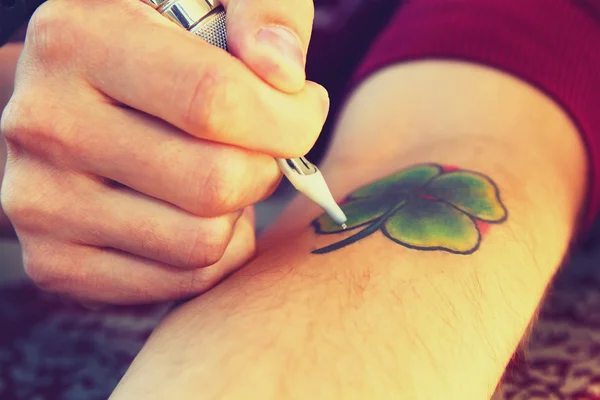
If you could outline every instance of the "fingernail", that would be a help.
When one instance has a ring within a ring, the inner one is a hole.
[[[257,43],[266,47],[276,57],[275,62],[281,68],[288,69],[288,73],[295,75],[294,78],[300,77],[304,81],[305,60],[300,41],[296,35],[290,30],[282,26],[270,26],[262,28],[257,32],[256,37]]]

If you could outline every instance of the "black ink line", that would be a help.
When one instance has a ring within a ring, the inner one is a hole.
[[[395,206],[391,208],[380,217],[378,219],[372,220],[371,224],[364,229],[351,236],[348,237],[340,241],[319,249],[312,251],[313,254],[325,254],[339,249],[351,244],[368,236],[379,230],[384,222],[395,212],[404,206],[407,202],[407,200],[403,200]]]

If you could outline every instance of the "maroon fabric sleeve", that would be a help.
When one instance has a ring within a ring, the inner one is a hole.
[[[494,67],[516,76],[543,91],[555,101],[569,114],[584,138],[589,153],[589,186],[584,225],[588,228],[597,215],[600,207],[600,0],[409,0],[401,6],[387,27],[380,35],[355,73],[353,86],[375,71],[393,63],[418,59],[455,59],[472,61]]]

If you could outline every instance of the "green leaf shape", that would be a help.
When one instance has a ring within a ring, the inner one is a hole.
[[[445,250],[453,253],[466,254],[474,252],[479,246],[481,236],[474,221],[467,215],[453,207],[440,201],[421,199],[416,199],[410,201],[403,207],[390,216],[384,224],[382,230],[385,235],[396,242],[408,247],[423,250]]]
[[[507,212],[500,199],[498,189],[490,179],[483,175],[470,171],[460,170],[446,173],[436,177],[423,189],[422,193],[444,201],[452,205],[462,211],[478,219],[488,222],[501,222],[506,218]]]
[[[366,198],[368,197],[379,196],[389,191],[402,192],[408,192],[413,191],[424,185],[442,172],[442,167],[436,164],[421,164],[401,171],[395,174],[391,175],[371,184],[362,187],[347,196],[351,199]]]
[[[326,214],[316,219],[313,223],[318,233],[326,234],[333,233],[338,233],[356,228],[368,223],[382,216],[385,212],[393,207],[395,203],[384,202],[380,199],[362,199],[350,201],[340,206],[348,218],[346,222],[347,228],[345,230],[336,223]],[[398,202],[403,200],[398,198]]]

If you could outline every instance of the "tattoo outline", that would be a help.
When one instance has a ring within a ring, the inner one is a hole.
[[[325,254],[339,249],[380,231],[389,239],[405,247],[425,251],[439,250],[462,255],[471,254],[479,248],[483,232],[489,224],[498,224],[507,220],[508,212],[501,200],[498,187],[489,177],[477,172],[431,163],[414,165],[358,189],[349,194],[341,205],[348,218],[346,231],[340,227],[325,214],[315,219],[312,223],[316,233],[325,235],[341,233],[364,227],[353,235],[327,246],[312,251],[313,254]]]

